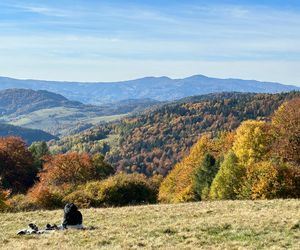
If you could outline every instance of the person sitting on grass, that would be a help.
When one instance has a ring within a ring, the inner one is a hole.
[[[50,231],[56,230],[73,229],[87,229],[82,226],[83,218],[81,212],[79,211],[78,210],[77,206],[73,203],[69,203],[65,205],[64,210],[64,214],[63,221],[62,225],[58,226],[56,224],[50,225],[52,224],[47,224],[45,228],[41,230],[39,230],[38,226],[35,224],[31,223],[28,225],[28,229],[25,229],[21,230],[17,233],[18,235],[31,234],[41,234],[46,233]],[[89,228],[93,230],[93,227]]]
[[[65,205],[64,210],[64,215],[63,224],[62,222],[63,229],[72,228],[78,229],[82,229],[83,227],[82,223],[83,221],[82,215],[80,211],[79,212],[77,206],[73,203],[69,203]]]

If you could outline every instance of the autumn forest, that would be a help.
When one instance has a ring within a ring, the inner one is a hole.
[[[96,207],[119,206],[131,204],[158,203],[173,203],[193,201],[233,199],[255,199],[300,198],[300,160],[299,156],[300,146],[300,98],[299,91],[279,94],[249,94],[233,93],[213,94],[187,98],[174,102],[157,106],[113,122],[105,123],[79,134],[48,142],[35,142],[28,146],[20,137],[1,137],[0,142],[1,201],[1,209],[8,211],[24,211],[44,208],[49,209],[60,208],[65,202],[73,202],[82,207]]]

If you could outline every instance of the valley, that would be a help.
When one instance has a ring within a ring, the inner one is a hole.
[[[43,130],[55,136],[61,136],[73,134],[92,127],[97,124],[110,121],[117,120],[131,112],[138,112],[154,105],[156,105],[160,102],[150,99],[135,99],[125,100],[118,102],[105,104],[100,106],[88,105],[75,101],[71,101],[61,95],[46,91],[37,90],[39,91],[24,89],[9,89],[7,90],[0,91],[0,111],[3,115],[0,115],[0,122],[22,127],[26,128]]]

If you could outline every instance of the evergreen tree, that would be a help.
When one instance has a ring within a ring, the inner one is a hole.
[[[211,154],[207,153],[204,156],[202,161],[200,165],[197,169],[195,169],[194,175],[193,188],[196,195],[197,196],[195,196],[197,200],[202,200],[207,198],[208,196],[210,187],[213,180],[218,171],[219,167],[219,163],[216,160]]]
[[[43,163],[44,163],[43,158],[44,157],[50,154],[48,147],[46,142],[42,141],[38,142],[36,142],[32,143],[30,147],[28,149],[31,153],[34,159],[34,166],[38,171],[42,169]]]

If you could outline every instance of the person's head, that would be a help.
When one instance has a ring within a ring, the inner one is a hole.
[[[64,208],[64,212],[67,213],[72,213],[78,210],[77,206],[73,203],[67,203]]]

